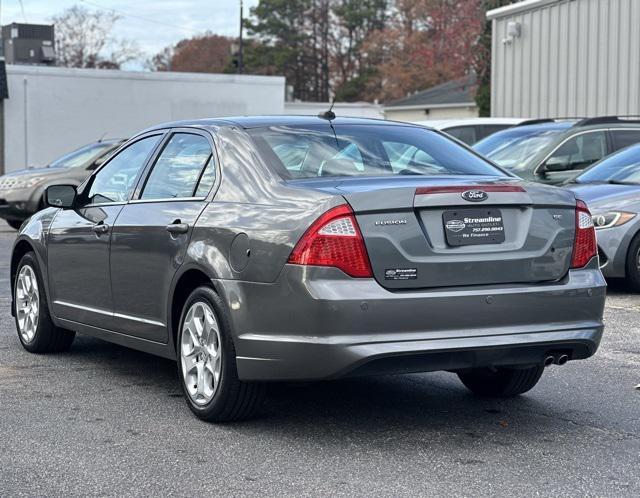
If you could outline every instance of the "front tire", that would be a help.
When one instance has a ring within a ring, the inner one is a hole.
[[[504,367],[496,368],[480,368],[461,371],[457,373],[459,378],[466,387],[476,395],[490,397],[511,397],[522,394],[529,391],[537,384],[541,377],[545,367],[541,365],[535,365],[527,368],[508,368]]]
[[[262,403],[265,391],[264,384],[243,382],[238,379],[236,364],[236,355],[230,332],[230,326],[222,300],[210,287],[202,286],[193,291],[183,307],[177,339],[178,371],[186,401],[193,413],[201,419],[210,422],[225,422],[246,419],[254,415]]]
[[[31,353],[48,353],[65,351],[69,349],[75,337],[75,332],[56,327],[52,320],[50,315],[43,283],[37,260],[33,252],[28,252],[23,256],[18,265],[14,286],[14,310],[16,326],[19,338],[24,348]]]

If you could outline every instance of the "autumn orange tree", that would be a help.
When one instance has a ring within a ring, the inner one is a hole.
[[[219,73],[223,72],[230,62],[232,55],[232,45],[233,39],[209,33],[182,40],[174,46],[168,47],[153,57],[150,62],[151,69],[161,71],[175,71]]]
[[[445,81],[462,77],[472,69],[473,53],[484,25],[484,13],[481,7],[481,0],[454,1],[450,0],[397,0],[385,29],[371,35],[365,45],[368,52],[376,55],[380,62],[377,67],[377,77],[370,82],[369,95],[384,100],[400,98],[416,91],[422,90]]]
[[[260,0],[244,23],[250,38],[245,44],[244,73],[284,75],[293,89],[294,98],[312,101],[328,101],[332,95],[341,100],[392,100],[475,71],[486,76],[486,34],[485,11],[495,3],[507,3],[512,0]],[[233,71],[232,39],[209,34],[179,42],[154,57],[150,67],[161,70],[202,71],[210,72]]]

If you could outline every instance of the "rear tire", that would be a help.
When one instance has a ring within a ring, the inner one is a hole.
[[[31,353],[48,353],[61,352],[69,349],[75,337],[75,332],[56,327],[51,318],[45,290],[38,263],[34,253],[29,251],[23,256],[18,265],[14,286],[14,310],[16,326],[19,338],[24,348]]]
[[[180,320],[180,326],[176,341],[179,376],[186,401],[193,413],[199,418],[208,422],[227,422],[251,418],[257,411],[265,398],[265,384],[246,382],[238,380],[235,349],[231,337],[231,328],[222,300],[210,287],[202,286],[193,291],[185,303]]]
[[[640,234],[637,234],[633,239],[628,249],[625,268],[625,276],[629,288],[635,292],[640,292]]]
[[[23,221],[11,220],[5,220],[8,225],[12,228],[16,230],[19,230],[22,225]]]
[[[530,390],[537,384],[541,377],[544,370],[544,365],[536,365],[526,368],[480,368],[462,371],[458,372],[457,375],[465,386],[476,395],[491,397],[510,397],[525,393]]]

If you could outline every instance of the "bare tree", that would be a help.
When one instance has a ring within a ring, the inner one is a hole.
[[[76,5],[67,9],[51,19],[55,26],[57,64],[61,66],[83,68],[96,68],[119,69],[122,64],[139,58],[142,54],[134,42],[114,37],[112,31],[115,24],[120,18],[116,13],[109,11],[92,11],[84,7]]]
[[[172,71],[172,61],[176,51],[175,46],[167,46],[161,51],[146,61],[145,67],[151,71]]]

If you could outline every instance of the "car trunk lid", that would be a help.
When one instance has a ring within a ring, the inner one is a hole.
[[[371,179],[344,180],[335,186],[353,208],[364,239],[376,281],[389,290],[436,287],[540,282],[558,280],[566,274],[570,266],[575,227],[575,197],[567,191],[512,179],[484,179],[476,177],[448,178],[432,179],[417,178],[395,181]]]

